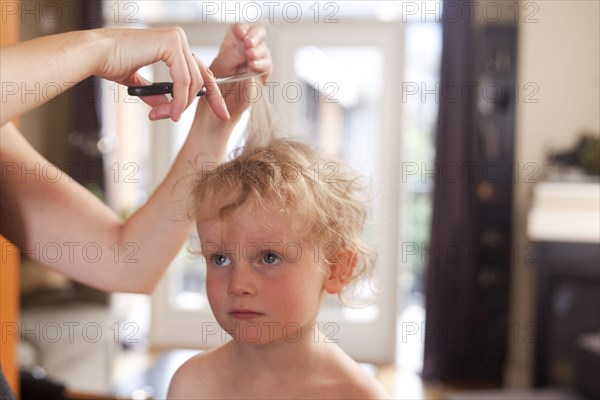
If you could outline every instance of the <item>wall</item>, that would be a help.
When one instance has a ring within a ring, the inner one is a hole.
[[[62,95],[43,104],[21,116],[19,129],[28,142],[43,156],[51,162],[66,172],[65,164],[68,160],[68,138],[72,112],[73,100],[68,94],[64,93]],[[44,8],[41,2],[29,1],[27,6],[21,5],[14,17],[19,25],[19,41],[25,41],[48,35],[58,34],[76,29],[77,21],[74,13],[70,14],[65,11],[61,11],[61,18],[51,18],[50,10],[70,10],[65,4],[73,4],[65,0],[53,2],[50,7]],[[26,294],[44,284],[51,285],[60,283],[67,285],[67,279],[62,275],[29,259],[21,263],[20,270],[21,295]],[[44,99],[40,95],[39,100],[41,104]]]
[[[513,267],[512,282],[511,320],[519,335],[511,338],[507,375],[507,385],[514,387],[526,387],[532,383],[533,345],[527,336],[533,331],[526,323],[534,321],[533,302],[535,292],[532,265],[527,263],[527,255],[524,250],[527,243],[525,219],[531,202],[531,193],[534,183],[525,182],[525,174],[532,173],[530,181],[541,180],[546,153],[550,150],[569,148],[575,144],[582,131],[600,132],[600,90],[599,86],[600,32],[599,24],[600,3],[596,1],[582,0],[574,2],[558,1],[522,1],[518,35],[518,80],[521,91],[517,106],[516,141],[515,159],[519,173],[515,189],[514,236],[520,250],[515,256],[516,263]],[[527,163],[533,163],[540,168],[534,171]],[[532,83],[527,90],[522,90],[527,83]],[[531,96],[526,101],[525,95]]]
[[[71,117],[70,109],[72,105],[69,96],[65,94],[42,105],[22,116],[20,130],[23,135],[36,150],[51,162],[60,167],[67,161],[69,124]],[[66,13],[54,22],[43,12],[37,12],[27,13],[23,11],[19,15],[20,40],[24,41],[47,35],[62,33],[76,29],[76,23],[75,18]],[[37,8],[30,4],[27,9],[24,5],[22,10],[40,10],[41,6]],[[68,1],[60,0],[54,4],[68,3]],[[60,10],[68,10],[67,6],[61,6]]]

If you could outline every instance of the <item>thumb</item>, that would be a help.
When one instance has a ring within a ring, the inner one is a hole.
[[[137,72],[132,74],[120,83],[126,86],[143,86],[150,85],[153,83],[145,79]],[[149,105],[153,107],[170,102],[166,95],[156,95],[152,96],[143,96],[139,98]]]
[[[140,75],[139,73],[135,72],[124,79],[123,81],[119,82],[120,83],[127,86],[141,86],[153,84],[149,81]]]

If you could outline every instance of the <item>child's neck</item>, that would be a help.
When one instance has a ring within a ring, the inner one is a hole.
[[[281,339],[274,342],[262,345],[254,345],[231,342],[233,355],[239,360],[240,365],[251,365],[257,375],[262,374],[272,377],[279,374],[288,376],[294,370],[304,371],[315,363],[319,362],[323,355],[324,349],[327,345],[322,334],[314,335],[312,331],[305,329],[302,334],[299,340],[292,342],[287,340]]]

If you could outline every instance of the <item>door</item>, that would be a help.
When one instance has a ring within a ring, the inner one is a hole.
[[[371,180],[374,196],[372,207],[372,218],[365,232],[366,239],[377,249],[378,255],[374,277],[375,289],[379,288],[375,305],[360,309],[343,308],[337,301],[325,302],[319,318],[319,328],[356,360],[378,363],[392,363],[395,357],[397,254],[399,239],[400,167],[400,102],[396,101],[395,90],[402,85],[403,24],[379,22],[341,20],[333,24],[310,24],[310,28],[297,24],[289,24],[277,31],[273,52],[277,54],[274,80],[281,82],[281,98],[275,101],[280,116],[288,116],[288,124],[308,133],[310,140],[326,151],[336,154]],[[294,92],[295,87],[303,93],[297,102]]]

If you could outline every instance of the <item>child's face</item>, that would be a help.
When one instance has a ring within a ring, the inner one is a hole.
[[[224,222],[217,217],[198,223],[198,231],[207,265],[207,294],[211,308],[218,322],[239,343],[262,344],[280,340],[295,342],[301,339],[298,335],[313,335],[310,326],[317,317],[325,280],[318,244],[304,243],[293,234],[288,219],[276,213],[254,206],[254,201],[248,201],[232,212]]]

